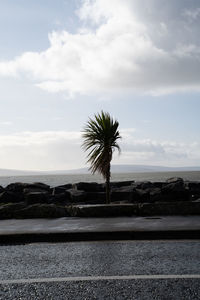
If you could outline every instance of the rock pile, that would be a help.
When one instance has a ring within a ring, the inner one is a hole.
[[[0,219],[17,218],[52,218],[68,216],[83,216],[87,217],[94,216],[107,216],[130,215],[146,216],[147,215],[177,215],[200,214],[200,182],[185,181],[181,178],[171,178],[164,182],[152,182],[146,181],[140,182],[128,181],[111,183],[111,205],[105,205],[105,184],[80,182],[75,184],[68,184],[59,186],[52,188],[45,184],[36,182],[31,184],[18,182],[10,184],[6,188],[0,187]]]

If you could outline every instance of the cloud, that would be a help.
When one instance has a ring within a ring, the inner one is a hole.
[[[196,8],[198,9],[185,9],[183,12],[183,16],[185,16],[190,20],[192,21],[195,20],[200,17],[200,8]]]
[[[86,163],[86,154],[81,147],[82,141],[81,132],[75,131],[48,131],[34,132],[29,131],[12,134],[0,135],[0,164],[1,168],[19,169],[28,170],[66,170],[84,167]],[[135,139],[135,129],[131,128],[121,129],[122,140],[119,141],[122,151],[121,156],[114,152],[113,163],[118,164],[142,164],[174,166],[186,166],[199,165],[200,157],[199,150],[200,146],[200,142],[188,143],[179,143],[171,141],[159,141],[147,139]]]
[[[198,151],[200,143],[181,143],[166,141],[156,141],[148,139],[140,139],[142,140],[126,141],[122,142],[123,155],[120,157],[115,156],[114,163],[127,164],[142,164],[153,165],[176,166],[195,166],[199,165],[200,157]]]
[[[26,131],[28,132],[20,132],[15,134],[3,135],[0,136],[0,162],[1,168],[32,170],[41,170],[72,169],[78,167],[83,164],[85,154],[80,151],[81,139],[81,132],[57,131],[31,132]]]
[[[7,126],[13,125],[13,122],[9,121],[2,121],[1,120],[0,125]]]
[[[117,0],[84,0],[78,12],[79,17],[83,25],[76,33],[72,34],[66,31],[55,31],[49,34],[50,47],[42,52],[26,52],[12,60],[0,62],[0,76],[8,76],[21,77],[32,81],[37,86],[49,92],[56,92],[64,91],[69,95],[98,93],[102,94],[129,91],[142,93],[161,94],[200,90],[200,46],[198,38],[199,34],[199,16],[200,6],[197,1],[190,1],[180,0],[176,1],[152,0],[145,1]]]
[[[120,0],[84,0],[78,12],[79,17],[83,25],[77,32],[72,34],[66,31],[55,31],[49,34],[49,48],[42,52],[26,52],[10,61],[0,61],[0,76],[17,77],[29,80],[40,88],[52,93],[65,92],[70,96],[78,94],[97,94],[122,93],[129,91],[136,93],[147,93],[157,95],[162,94],[200,90],[200,43],[198,39],[199,33],[199,15],[200,7],[199,2],[182,0],[175,1],[153,0],[144,1]],[[191,23],[191,18],[196,21]]]
[[[200,156],[199,152],[200,142],[192,142],[194,143],[186,142],[182,142],[170,141],[160,140],[162,141],[140,138],[142,139],[135,138],[135,132],[132,128],[130,129],[125,129],[121,131],[122,135],[121,146],[122,152],[121,156],[114,155],[114,163],[119,164],[142,164],[153,165],[176,166],[195,166],[199,165],[200,160]]]

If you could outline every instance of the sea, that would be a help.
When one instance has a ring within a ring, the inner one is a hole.
[[[0,176],[0,185],[4,187],[11,183],[17,182],[32,183],[37,182],[41,182],[49,185],[53,187],[69,183],[73,184],[79,182],[96,182],[100,183],[104,181],[101,175],[95,174],[94,175],[90,174],[71,174],[61,175],[40,175],[18,176]],[[200,171],[184,171],[180,172],[153,172],[137,173],[113,173],[111,177],[111,181],[148,181],[157,182],[164,181],[170,178],[175,177],[180,177],[185,180],[194,181],[200,181]]]

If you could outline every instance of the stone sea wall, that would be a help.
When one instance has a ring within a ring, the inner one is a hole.
[[[40,183],[13,183],[4,188],[0,186],[0,219],[19,218],[52,218],[70,216],[95,217],[110,216],[130,216],[134,215],[138,216],[169,215],[200,215],[200,182],[189,181],[185,181],[181,178],[171,178],[164,182],[151,182],[147,181],[139,182],[130,181],[118,182],[111,182],[111,205],[105,205],[105,184],[79,182],[75,184],[68,184],[52,188],[46,184]]]

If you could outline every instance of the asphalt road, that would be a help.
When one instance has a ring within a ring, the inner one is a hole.
[[[187,241],[182,240],[176,241],[123,241],[115,242],[111,241],[99,242],[82,242],[51,244],[47,243],[41,244],[33,244],[6,246],[0,246],[0,299],[27,299],[31,300],[44,299],[130,299],[188,299],[200,299],[200,240]]]

